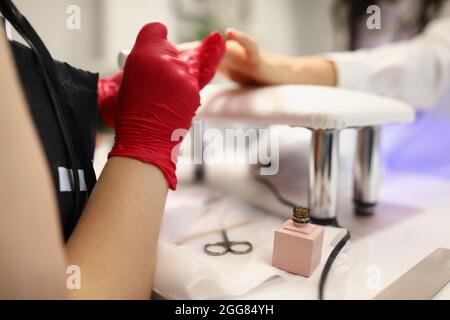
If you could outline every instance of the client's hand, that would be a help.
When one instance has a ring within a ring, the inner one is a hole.
[[[167,30],[165,26],[159,23],[151,23],[143,27],[138,36],[135,44],[126,62],[117,102],[117,111],[115,119],[116,136],[114,146],[108,157],[130,157],[157,166],[163,172],[171,189],[175,189],[176,185],[175,169],[176,153],[175,148],[181,141],[172,138],[172,134],[179,129],[188,129],[200,103],[199,89],[210,80],[224,51],[224,41],[219,34],[212,35],[204,46],[199,48],[197,54],[192,54],[188,59],[180,56],[174,45],[167,40]]]
[[[274,54],[260,50],[256,42],[248,35],[240,31],[232,29],[228,29],[226,33],[227,40],[226,47],[226,52],[218,69],[230,79],[239,83],[246,85],[265,85],[288,84],[307,84],[336,85],[336,72],[333,63],[325,58],[321,57],[292,57]]]
[[[201,42],[188,43],[177,46],[177,50],[179,53],[178,57],[187,64],[189,71],[198,81],[201,90],[214,76],[219,63],[223,56],[225,49],[225,44],[221,35],[217,32],[213,32]],[[120,69],[113,77],[100,79],[98,85],[98,106],[100,117],[109,128],[114,128],[114,124],[117,95],[119,90],[122,78],[122,72]]]

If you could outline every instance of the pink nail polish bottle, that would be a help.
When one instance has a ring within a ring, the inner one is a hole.
[[[310,223],[310,209],[303,207],[298,207],[293,209],[293,218],[285,222],[280,228],[275,231],[273,252],[272,265],[280,269],[306,277],[310,277],[320,263],[322,252],[322,246],[324,234],[324,228]]]

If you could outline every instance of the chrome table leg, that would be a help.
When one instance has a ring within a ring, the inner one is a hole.
[[[321,221],[327,223],[336,218],[337,210],[338,181],[339,167],[339,130],[315,130],[312,133],[309,175],[309,205],[311,212],[311,217],[317,221]]]
[[[380,137],[380,127],[366,127],[358,129],[358,134],[356,151],[354,169],[354,195],[355,213],[363,215],[369,215],[373,214],[377,203],[380,183],[381,173]]]

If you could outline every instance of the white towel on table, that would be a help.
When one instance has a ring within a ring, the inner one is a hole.
[[[272,279],[280,277],[287,280],[300,277],[275,268],[271,265],[274,230],[283,223],[283,219],[253,209],[241,201],[229,196],[222,196],[202,188],[195,190],[190,190],[186,193],[180,192],[175,196],[171,195],[163,223],[160,244],[158,248],[157,264],[154,289],[166,298],[177,299],[203,299],[232,298],[244,294],[266,282]],[[203,251],[203,246],[207,243],[222,241],[220,232],[199,238],[178,246],[171,242],[187,235],[214,229],[249,220],[253,221],[250,224],[227,231],[230,241],[250,241],[253,245],[253,251],[246,255],[234,255],[230,253],[218,257],[206,255]],[[330,251],[330,243],[337,238],[342,237],[342,229],[326,228],[323,251],[322,266]],[[321,267],[319,267],[311,278],[305,281],[317,282]]]

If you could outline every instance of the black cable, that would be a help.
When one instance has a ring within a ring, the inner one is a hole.
[[[282,196],[274,184],[270,181],[266,179],[260,178],[262,177],[257,177],[257,181],[261,183],[267,187],[273,194],[277,199],[277,200],[285,205],[293,208],[295,207],[299,207],[299,205],[295,204],[295,203],[288,200]]]
[[[341,251],[347,242],[350,240],[351,236],[349,230],[346,230],[346,234],[338,243],[333,249],[328,257],[323,269],[320,277],[318,294],[319,300],[324,300],[324,291],[327,278],[333,264],[338,255]],[[287,199],[282,196],[279,191],[274,184],[270,181],[258,176],[256,180],[264,185],[271,191],[278,201],[292,208],[299,207],[299,205],[294,203]],[[328,225],[339,228],[342,228],[336,219],[329,220]],[[313,224],[315,219],[312,219]]]
[[[348,241],[349,241],[351,237],[350,233],[347,229],[346,231],[347,231],[345,235],[338,243],[333,249],[328,258],[325,264],[320,278],[319,287],[319,300],[324,300],[324,290],[326,281],[329,273],[334,262],[336,258],[343,248]]]

